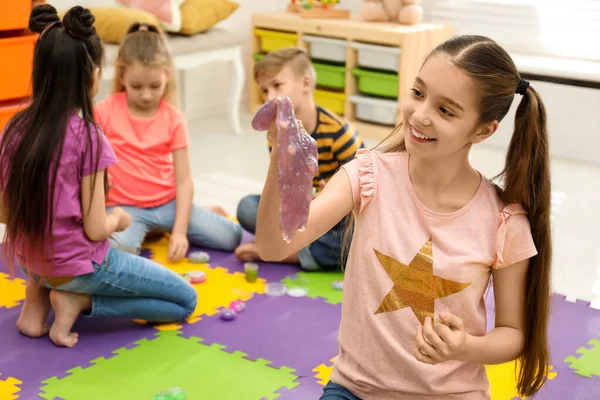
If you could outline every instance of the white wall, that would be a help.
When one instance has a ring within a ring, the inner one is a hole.
[[[229,81],[230,70],[221,64],[216,63],[198,68],[191,82],[186,82],[186,85],[193,85],[202,95],[198,96],[194,93],[197,103],[191,107],[190,115],[199,118],[217,114],[224,113],[227,100],[227,85]],[[245,38],[244,50],[244,62],[247,67],[251,54],[251,17],[253,13],[277,11],[284,11],[287,7],[287,0],[236,0],[241,6],[229,18],[223,21],[218,25],[240,34]],[[112,6],[116,3],[112,0],[46,0],[60,10],[76,5],[91,6]],[[354,11],[358,10],[363,0],[345,0],[340,4],[345,8]],[[243,100],[242,109],[246,109],[248,96],[245,89]]]

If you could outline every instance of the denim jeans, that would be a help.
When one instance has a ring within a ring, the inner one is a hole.
[[[299,251],[298,256],[301,265],[303,269],[309,271],[338,269],[343,264],[342,255],[342,243],[346,226],[345,221],[343,220],[329,231],[309,245]],[[255,234],[258,207],[260,200],[260,195],[248,195],[243,198],[238,205],[237,212],[237,218],[241,226],[250,233]]]
[[[102,265],[91,262],[95,272],[76,277],[66,283],[56,286],[52,286],[43,278],[34,276],[33,280],[40,281],[46,288],[91,295],[92,301],[92,310],[84,315],[91,317],[120,317],[132,319],[141,319],[151,322],[175,322],[184,320],[193,313],[196,307],[197,299],[197,293],[193,286],[180,276],[168,269],[148,259],[110,248]]]
[[[360,398],[354,395],[348,390],[342,386],[329,381],[325,387],[324,386],[323,394],[320,398],[320,400],[361,400]]]
[[[132,221],[131,225],[127,230],[114,234],[110,239],[112,247],[121,250],[135,254],[140,254],[142,244],[147,234],[151,232],[171,232],[174,224],[176,212],[176,200],[161,206],[145,209],[128,206],[118,206],[131,215]],[[240,244],[242,236],[242,228],[234,222],[209,210],[193,204],[187,235],[190,245],[211,249],[225,251],[232,251]],[[107,211],[111,211],[113,207],[109,207]]]

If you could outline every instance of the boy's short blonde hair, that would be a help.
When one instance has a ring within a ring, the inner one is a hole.
[[[316,72],[306,51],[297,47],[289,47],[282,49],[273,51],[266,54],[263,59],[257,62],[254,67],[254,77],[256,81],[265,76],[271,77],[277,75],[285,65],[289,65],[297,76],[309,76],[312,80],[313,90],[316,84]]]

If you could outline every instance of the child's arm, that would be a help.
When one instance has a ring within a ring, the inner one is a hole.
[[[3,203],[3,193],[4,192],[0,191],[0,223],[5,224],[7,223],[7,215],[5,207]]]
[[[111,213],[107,215],[105,202],[104,179],[105,171],[103,170],[91,175],[84,176],[82,180],[81,190],[82,208],[84,232],[89,239],[93,241],[101,241],[106,239],[111,236],[114,232],[121,231],[127,228],[131,222],[131,217],[124,211],[120,208],[115,208]],[[95,186],[92,194],[92,186],[94,182],[95,177]]]
[[[283,240],[280,228],[280,201],[278,181],[278,165],[279,151],[276,146],[272,150],[270,157],[270,162],[265,183],[258,208],[256,237],[259,256],[266,261],[280,261],[297,252],[324,234],[343,218],[353,210],[353,197],[349,178],[345,171],[338,171],[330,180],[318,197],[311,202],[306,230],[302,232],[296,232],[292,239],[291,243],[287,243]],[[273,122],[268,133],[272,143],[276,143],[277,137],[275,125]]]
[[[172,151],[176,177],[176,214],[173,228],[172,229],[171,242],[169,250],[169,258],[173,260],[178,260],[184,257],[188,249],[187,233],[193,202],[193,183],[191,175],[189,155],[189,149],[186,147]]]
[[[467,341],[467,359],[483,364],[498,364],[510,361],[519,357],[523,352],[525,336],[524,332],[526,319],[526,279],[529,262],[529,258],[511,266],[492,270],[494,286],[495,308],[495,328],[484,337],[470,336]]]

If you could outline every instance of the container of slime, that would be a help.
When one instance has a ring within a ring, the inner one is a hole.
[[[246,308],[246,304],[242,301],[240,300],[236,300],[232,302],[231,302],[229,306],[229,308],[237,313],[239,313],[245,309]]]
[[[252,283],[256,282],[258,278],[258,265],[255,263],[251,263],[249,262],[244,264],[245,278],[247,282]]]
[[[206,281],[206,275],[204,272],[200,271],[191,271],[187,273],[187,275],[191,284],[197,284],[202,283]]]
[[[228,308],[226,309],[222,309],[219,314],[220,314],[220,318],[224,321],[231,321],[235,319],[237,315],[237,313],[233,310]]]

